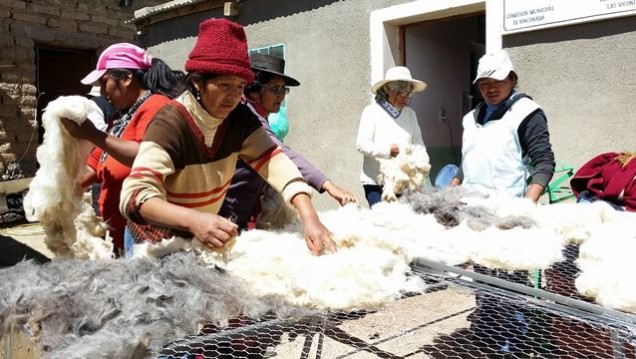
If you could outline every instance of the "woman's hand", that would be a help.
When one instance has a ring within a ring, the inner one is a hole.
[[[348,191],[337,186],[332,181],[328,180],[323,184],[322,188],[333,198],[342,206],[343,206],[349,203],[353,203],[358,204],[358,200],[353,194]]]
[[[291,202],[297,210],[304,226],[304,234],[306,243],[309,249],[313,254],[318,255],[322,254],[324,249],[334,252],[336,251],[336,246],[329,232],[320,221],[312,205],[310,196],[305,193],[299,193],[293,197]]]
[[[85,140],[96,143],[99,136],[104,136],[105,134],[97,129],[91,121],[86,120],[80,125],[76,122],[70,119],[62,118],[61,121],[63,125],[72,137]]]
[[[317,218],[314,220],[310,220],[304,221],[304,234],[306,243],[311,252],[315,255],[321,255],[325,249],[331,252],[336,252],[336,246],[329,232]]]
[[[225,218],[215,214],[194,211],[189,221],[188,229],[194,236],[196,238],[211,249],[219,248],[223,246],[230,240],[238,235],[238,227],[236,224]]]
[[[396,157],[399,153],[399,146],[396,144],[392,144],[391,147],[391,151],[390,153],[391,157]]]

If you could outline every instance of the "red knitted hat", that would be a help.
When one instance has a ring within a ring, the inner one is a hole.
[[[187,72],[210,73],[224,75],[234,75],[243,78],[249,83],[253,82],[254,77],[249,60],[246,36],[243,27],[238,24],[225,19],[209,19],[204,21],[200,24],[198,37],[196,43],[185,64],[185,68]]]

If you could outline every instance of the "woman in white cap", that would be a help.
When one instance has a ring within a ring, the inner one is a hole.
[[[541,108],[527,95],[514,91],[518,78],[506,51],[484,55],[480,60],[475,80],[484,101],[463,118],[462,165],[451,184],[456,185],[461,183],[471,190],[486,194],[501,192],[520,197],[524,196],[536,202],[552,177],[555,165],[550,143],[546,117]],[[477,308],[469,317],[471,330],[480,342],[496,348],[500,353],[507,354],[520,351],[530,343],[528,332],[529,313],[522,307],[492,296],[476,295]],[[474,271],[521,284],[528,284],[528,271],[500,271],[476,265]],[[531,184],[527,185],[527,163],[531,163]]]
[[[408,106],[413,93],[423,91],[427,85],[422,81],[413,79],[408,68],[400,66],[387,69],[385,78],[373,85],[372,92],[375,96],[375,101],[363,110],[360,121],[357,139],[357,150],[364,155],[362,172],[360,177],[365,193],[366,198],[370,207],[381,201],[382,187],[377,180],[380,170],[380,164],[379,159],[386,159],[397,156],[401,146],[415,144],[424,146],[423,140],[416,113]]]
[[[463,118],[462,166],[453,180],[452,185],[462,184],[473,190],[484,193],[501,192],[520,197],[526,196],[536,203],[553,176],[555,164],[550,142],[546,116],[541,107],[528,96],[515,90],[518,78],[508,55],[505,51],[484,55],[480,60],[475,81],[485,102],[481,103]],[[527,185],[527,164],[531,165],[531,183]]]

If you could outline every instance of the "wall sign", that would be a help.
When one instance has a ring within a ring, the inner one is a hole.
[[[504,32],[514,32],[520,30],[533,30],[539,28],[551,27],[568,24],[591,21],[601,19],[636,14],[636,0],[578,0],[574,1],[566,0],[504,0]]]

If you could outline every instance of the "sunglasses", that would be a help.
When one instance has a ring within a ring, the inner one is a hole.
[[[288,87],[280,86],[276,86],[260,85],[264,88],[270,91],[274,94],[276,95],[287,94],[289,93],[291,89]]]

